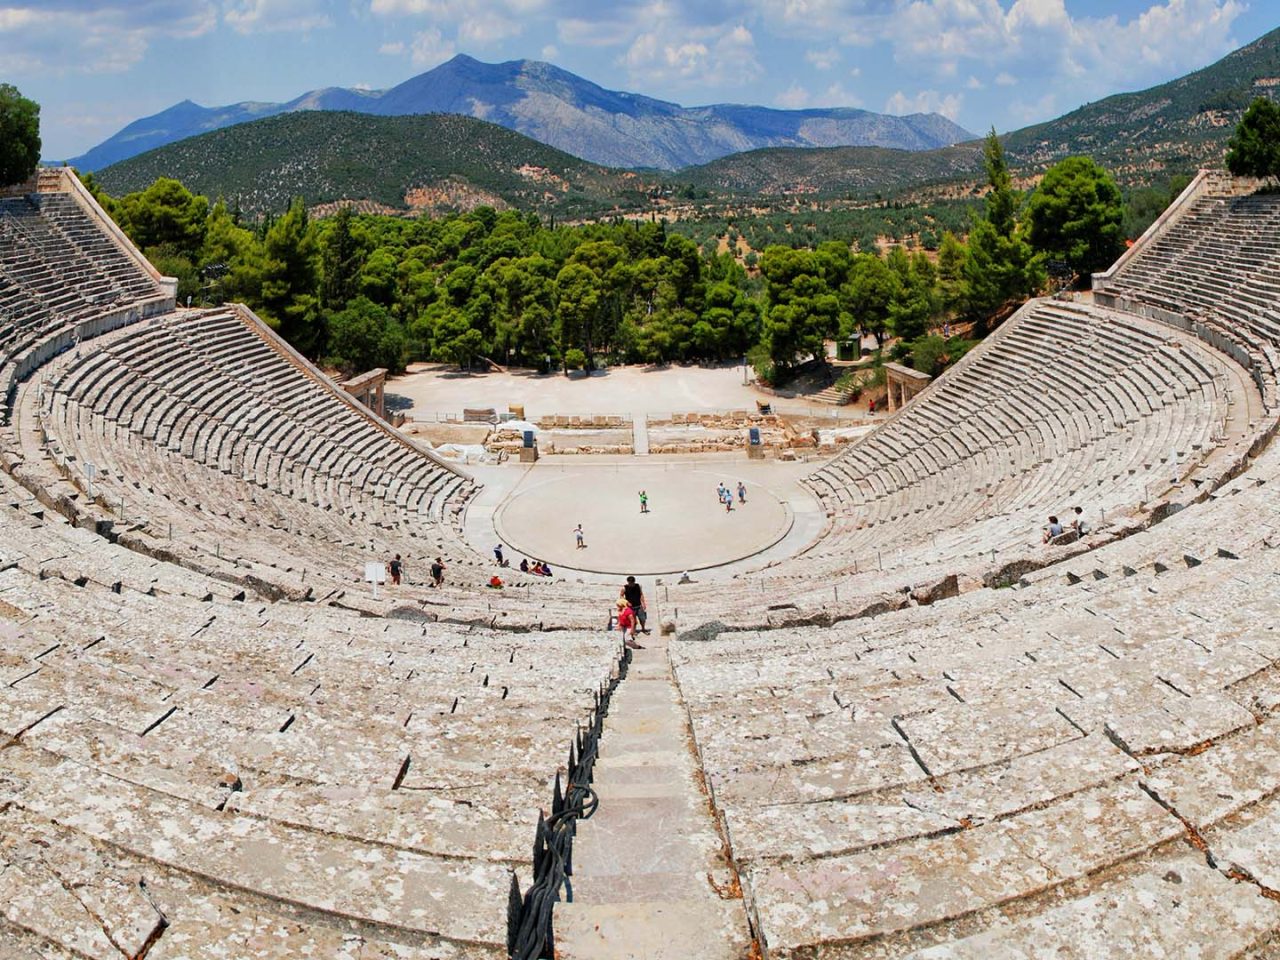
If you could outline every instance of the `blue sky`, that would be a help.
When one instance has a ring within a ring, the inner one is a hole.
[[[388,87],[462,52],[487,61],[527,58],[548,60],[604,86],[691,104],[730,101],[790,107],[843,105],[893,113],[938,110],[974,132],[1011,129],[1050,117],[1114,92],[1143,88],[1197,68],[1280,25],[1275,0],[1078,0],[617,0],[611,4],[585,0],[0,0],[0,81],[10,82],[41,103],[45,158],[77,155],[129,122],[187,98],[208,106],[246,100],[285,100],[322,85]]]

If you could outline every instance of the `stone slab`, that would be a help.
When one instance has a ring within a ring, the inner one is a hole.
[[[565,960],[597,960],[603,956],[623,960],[692,960],[689,944],[700,944],[697,960],[741,960],[747,952],[741,900],[682,902],[585,904],[575,903],[559,905],[556,910],[557,956]]]
[[[1260,817],[1244,827],[1211,836],[1210,842],[1220,868],[1224,870],[1237,870],[1273,892],[1280,892],[1280,803],[1272,802],[1260,811]]]
[[[1255,720],[1250,712],[1223,695],[1201,694],[1193,697],[1172,695],[1137,713],[1116,715],[1107,719],[1106,728],[1131,754],[1142,755],[1171,751],[1188,750],[1241,728],[1254,725]]]
[[[1207,866],[1202,858],[1185,856],[1153,863],[1149,870],[1131,879],[1107,883],[1098,891],[1014,923],[1004,922],[974,936],[911,953],[911,960],[1028,960],[1051,957],[1055,960],[1092,960],[1103,957],[1132,957],[1147,960],[1226,960],[1237,956],[1262,934],[1280,924],[1280,904],[1261,897],[1249,885],[1233,882]]]
[[[922,839],[842,857],[818,858],[803,862],[752,866],[747,875],[768,947],[785,949],[825,942],[852,942],[957,918],[981,909],[1036,895],[1047,889],[1143,851],[1182,833],[1182,825],[1131,783],[1124,782],[1085,792],[1043,809],[941,837]]]
[[[1175,758],[1155,768],[1143,778],[1144,784],[1166,803],[1199,829],[1204,830],[1226,817],[1274,793],[1280,786],[1280,722],[1270,721],[1213,745],[1203,752],[1193,756]]]
[[[443,860],[403,850],[370,846],[344,837],[323,834],[233,814],[219,814],[105,776],[67,762],[54,761],[17,746],[3,752],[4,773],[17,782],[11,793],[14,803],[34,816],[57,822],[136,857],[222,885],[252,889],[271,899],[300,904],[323,913],[355,917],[464,942],[495,944],[505,942],[504,904],[510,874],[506,866],[470,860]]]

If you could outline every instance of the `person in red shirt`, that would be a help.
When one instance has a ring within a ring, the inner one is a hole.
[[[617,616],[618,629],[623,633],[625,646],[632,649],[645,649],[636,640],[637,617],[634,610],[625,600],[620,598],[617,602],[618,611]]]

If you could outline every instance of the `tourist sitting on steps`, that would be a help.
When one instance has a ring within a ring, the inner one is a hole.
[[[1072,527],[1078,537],[1083,537],[1089,532],[1089,526],[1083,515],[1082,507],[1076,506],[1073,509],[1074,517],[1072,521]]]
[[[1053,539],[1061,535],[1064,531],[1062,526],[1057,517],[1051,515],[1048,519],[1048,523],[1045,529],[1042,541],[1047,544]]]

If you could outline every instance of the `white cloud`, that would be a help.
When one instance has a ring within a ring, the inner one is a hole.
[[[427,68],[436,66],[452,58],[456,51],[453,41],[445,39],[440,30],[436,28],[430,28],[415,34],[410,47],[411,61],[415,66]]]
[[[430,22],[429,29],[452,33],[456,40],[469,47],[494,45],[523,33],[527,22],[545,7],[546,0],[371,0],[370,9],[373,14],[392,20],[399,18],[421,18]]]
[[[27,4],[11,3],[0,8],[0,76],[13,77],[35,74],[63,75],[69,73],[93,74],[126,71],[141,59],[153,43],[201,36],[216,27],[218,10],[211,0],[105,0],[88,6],[69,0],[34,1]]]
[[[632,84],[650,88],[656,85],[688,89],[733,87],[755,80],[762,72],[756,53],[754,37],[744,24],[723,24],[715,26],[692,26],[678,21],[659,20],[637,35],[619,61],[627,70]]]
[[[226,24],[236,31],[243,34],[270,32],[306,32],[332,26],[332,20],[319,0],[230,0],[223,5],[223,18]]]
[[[471,45],[487,46],[519,35],[523,32],[523,24],[513,17],[505,17],[494,13],[487,16],[465,18],[458,24],[458,40]]]
[[[805,60],[820,71],[826,71],[831,69],[842,59],[839,52],[834,46],[823,49],[812,49],[805,52]]]
[[[832,83],[824,92],[821,99],[821,105],[836,107],[861,107],[863,103],[860,97],[847,89],[841,83]]]
[[[406,48],[404,43],[400,41],[383,43],[379,48],[379,53],[386,55],[398,56],[404,53]]]
[[[574,17],[558,19],[556,25],[558,39],[567,46],[606,47],[620,45],[634,39],[635,32],[630,24],[623,20],[615,19],[594,19]]]
[[[1002,71],[996,76],[995,81],[996,85],[1001,86],[1013,86],[1018,83],[1017,78],[1006,71]]]
[[[1054,116],[1057,112],[1057,100],[1053,92],[1049,92],[1033,101],[1015,100],[1009,105],[1009,114],[1022,123],[1031,123],[1045,120]]]
[[[966,82],[966,88],[970,90],[981,90],[985,89],[985,85],[976,75],[970,75]]]
[[[943,79],[977,63],[1004,69],[1024,83],[1066,81],[1086,96],[1112,91],[1118,87],[1158,82],[1207,63],[1233,49],[1232,25],[1245,10],[1245,0],[1156,0],[1132,15],[1085,16],[1073,14],[1062,0],[769,0],[747,0],[771,34],[822,43],[836,37],[842,45],[884,43],[891,47],[895,61]]]
[[[559,55],[559,49],[553,44],[546,44],[541,50],[540,55],[543,60],[548,61],[554,61]]]
[[[937,90],[920,90],[914,96],[909,96],[899,89],[886,102],[884,109],[886,113],[897,115],[917,113],[937,113],[954,120],[958,115],[963,99],[963,94],[940,94]]]
[[[794,81],[786,90],[778,94],[774,99],[775,104],[786,109],[800,109],[809,105],[810,95],[807,89]]]

